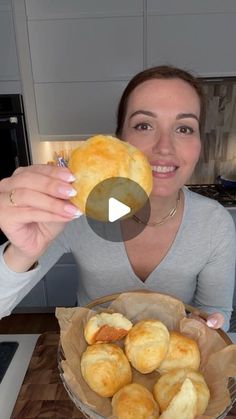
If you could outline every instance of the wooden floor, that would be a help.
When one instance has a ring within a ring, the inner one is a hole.
[[[4,334],[33,333],[41,333],[49,331],[59,331],[59,325],[54,313],[46,313],[38,314],[28,313],[26,314],[12,314],[9,316],[5,317],[0,320],[0,334]]]

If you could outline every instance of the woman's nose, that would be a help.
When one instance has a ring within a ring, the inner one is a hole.
[[[157,133],[159,134],[155,136],[155,140],[153,146],[153,151],[154,153],[158,153],[164,155],[174,154],[174,143],[172,135],[168,133]]]

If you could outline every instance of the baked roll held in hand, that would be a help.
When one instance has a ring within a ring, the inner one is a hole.
[[[160,419],[193,419],[196,417],[197,395],[196,390],[190,379],[186,378],[183,383],[179,391],[173,398],[165,411],[161,414]]]
[[[151,392],[142,385],[134,383],[122,387],[113,397],[112,400],[112,414],[118,419],[152,419],[159,418],[159,409],[158,405],[155,401]]]
[[[200,352],[196,341],[180,333],[175,331],[171,331],[170,336],[169,347],[166,355],[162,363],[158,366],[158,371],[162,374],[177,368],[190,368],[194,370],[198,370],[200,365]]]
[[[141,373],[146,374],[151,372],[158,368],[158,367],[165,357],[167,353],[169,345],[169,332],[166,326],[162,322],[152,319],[140,321],[132,327],[125,339],[125,351],[126,355],[133,367]]]
[[[128,332],[132,327],[132,323],[120,313],[107,313],[103,313],[97,314],[91,317],[85,326],[84,331],[84,337],[88,344],[93,344],[96,342],[108,342],[115,341],[121,339],[126,336]]]
[[[98,343],[94,345],[88,346],[86,350],[82,355],[81,360],[81,372],[84,379],[91,389],[99,395],[103,397],[111,397],[121,388],[132,381],[132,373],[130,364],[122,349],[114,344]]]
[[[112,189],[112,194],[123,203],[131,208],[130,216],[143,207],[152,189],[152,169],[145,155],[135,147],[126,142],[111,136],[101,135],[97,135],[84,141],[73,151],[68,163],[68,167],[76,179],[72,185],[78,192],[76,196],[71,198],[71,202],[89,217],[101,221],[108,221],[107,200],[102,198],[105,196],[110,197]],[[142,188],[134,188],[133,183],[122,183],[120,178],[129,179],[137,183]],[[96,189],[96,193],[92,190],[100,183],[108,178],[113,180],[107,184],[103,183],[102,187]],[[93,199],[88,200],[88,196],[93,191]],[[143,189],[144,193],[140,193]]]

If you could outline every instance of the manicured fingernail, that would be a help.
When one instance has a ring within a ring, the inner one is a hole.
[[[64,196],[72,197],[76,195],[77,193],[77,191],[73,188],[59,187],[58,190],[59,193]]]
[[[70,173],[61,171],[59,174],[59,176],[62,180],[66,181],[71,182],[75,181],[77,179]]]
[[[75,218],[79,218],[77,217],[81,216],[81,212],[75,207],[72,205],[65,205],[64,207],[64,211],[69,214]]]
[[[208,319],[207,322],[207,326],[210,327],[215,327],[217,323],[217,320],[215,319]]]

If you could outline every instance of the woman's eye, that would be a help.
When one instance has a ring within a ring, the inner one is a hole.
[[[177,128],[177,132],[181,134],[188,134],[186,135],[192,134],[194,133],[194,129],[192,127],[186,126],[181,126]]]
[[[152,129],[151,125],[147,123],[139,123],[135,125],[134,128],[135,129],[140,131],[145,130],[143,131],[148,130]]]

